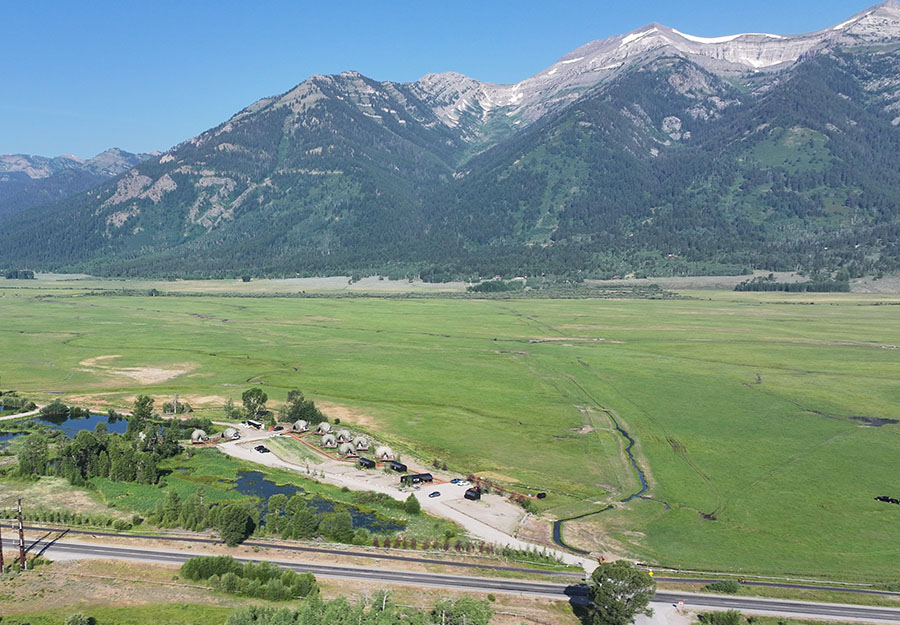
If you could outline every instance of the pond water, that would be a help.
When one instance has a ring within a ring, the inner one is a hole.
[[[4,432],[0,431],[0,443],[2,443],[13,439],[14,438],[27,434],[27,432]]]
[[[127,429],[128,421],[123,417],[111,417],[107,415],[91,414],[84,417],[74,418],[65,415],[55,416],[42,416],[32,420],[31,423],[48,425],[63,432],[66,436],[73,438],[82,430],[94,431],[98,423],[106,423],[109,432],[123,434]]]
[[[302,488],[291,485],[285,485],[279,486],[272,481],[265,478],[264,473],[257,471],[241,471],[237,473],[237,478],[234,482],[236,490],[242,494],[261,498],[267,504],[269,498],[278,494],[282,494],[289,498],[295,495],[305,492]]]
[[[256,471],[240,471],[234,483],[237,491],[245,495],[257,497],[263,500],[260,505],[261,520],[265,516],[268,506],[268,498],[278,494],[282,494],[289,498],[297,494],[301,494],[305,492],[301,487],[290,485],[278,485],[266,478],[262,472]],[[364,528],[374,533],[384,533],[404,530],[405,524],[396,522],[379,520],[374,513],[365,513],[352,506],[347,506],[353,522],[353,529]],[[314,497],[306,503],[323,515],[334,511],[335,503],[319,497]]]

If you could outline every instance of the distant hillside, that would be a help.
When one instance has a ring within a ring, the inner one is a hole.
[[[73,156],[67,155],[52,158],[30,155],[0,155],[0,219],[22,210],[64,199],[95,186],[130,169],[147,158],[159,154],[133,154],[113,147],[86,161]]]
[[[84,193],[7,217],[1,225],[15,236],[0,251],[0,265],[117,275],[212,277],[243,275],[383,274],[436,280],[500,274],[603,278],[618,274],[680,275],[741,272],[750,268],[861,275],[900,269],[900,3],[890,0],[825,30],[800,36],[750,34],[701,39],[658,24],[580,47],[544,71],[512,86],[482,83],[458,74],[431,74],[414,83],[377,82],[354,72],[310,78],[284,94],[259,100],[222,124]]]

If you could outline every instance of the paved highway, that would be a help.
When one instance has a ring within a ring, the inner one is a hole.
[[[341,557],[355,557],[436,565],[463,568],[528,573],[535,573],[537,569],[531,568],[472,562],[463,562],[446,559],[422,557],[411,555],[402,555],[380,551],[366,551],[355,549],[340,549],[324,547],[316,547],[294,544],[247,540],[241,544],[245,546],[330,555]],[[193,536],[158,535],[106,532],[93,530],[63,529],[47,527],[25,526],[26,531],[58,534],[64,531],[66,535],[82,535],[94,538],[103,537],[122,539],[142,539],[175,542],[221,545],[223,540]],[[540,571],[544,576],[556,576],[575,579],[583,579],[584,571],[571,569],[567,571],[550,570]],[[10,524],[1,524],[8,537],[17,530]]]
[[[351,567],[287,561],[263,557],[253,559],[271,561],[283,567],[299,571],[307,571],[319,576],[415,586],[424,586],[525,595],[577,602],[585,602],[588,595],[584,586],[522,580],[414,572],[362,567]],[[738,609],[745,612],[789,616],[900,624],[900,609],[878,607],[696,594],[659,591],[653,602],[659,606],[669,606],[683,600],[687,609],[695,610],[712,609]],[[43,549],[48,557],[82,557],[116,559],[179,564],[196,555],[192,553],[89,543],[32,541],[27,542],[33,554]],[[11,550],[17,545],[14,539],[3,539],[4,546]]]

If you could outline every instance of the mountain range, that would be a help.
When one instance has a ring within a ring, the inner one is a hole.
[[[0,155],[0,219],[19,211],[66,198],[91,188],[130,169],[142,161],[160,153],[134,154],[116,148],[111,148],[86,161],[71,155],[51,157],[18,154]]]
[[[0,216],[9,244],[0,248],[0,265],[121,275],[216,277],[239,275],[380,274],[437,280],[500,274],[578,277],[727,273],[754,268],[852,276],[900,269],[900,2],[889,0],[825,30],[801,35],[750,33],[704,39],[658,24],[581,46],[541,72],[511,86],[486,83],[455,73],[430,74],[413,83],[379,82],[355,72],[313,76],[284,93],[255,102],[216,127],[135,165],[108,181],[55,202],[35,201]],[[29,165],[33,170],[52,171],[50,162]]]

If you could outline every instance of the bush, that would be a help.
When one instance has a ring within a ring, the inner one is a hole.
[[[76,613],[68,616],[65,621],[65,625],[95,625],[96,621],[93,617],[87,616],[81,613]]]
[[[706,625],[742,625],[742,616],[740,612],[736,610],[729,610],[724,612],[707,612],[699,614],[699,620]]]
[[[703,590],[711,592],[718,592],[722,593],[735,594],[739,592],[741,587],[738,581],[732,580],[719,580],[711,583],[703,587]]]
[[[414,493],[409,495],[404,504],[404,508],[407,513],[412,514],[419,514],[421,510],[421,506],[419,502]]]

